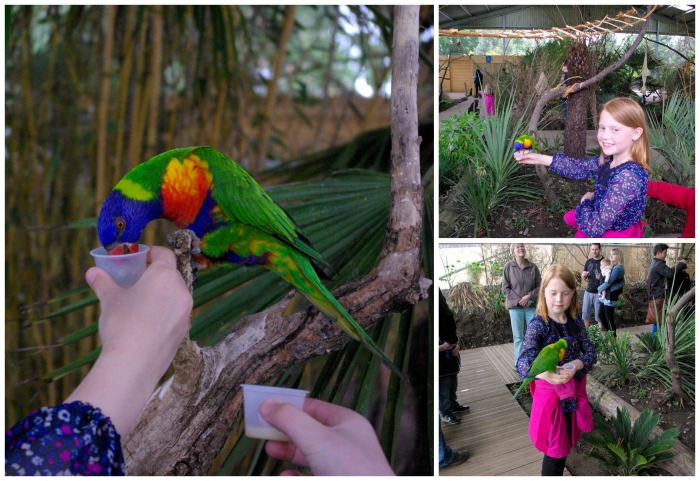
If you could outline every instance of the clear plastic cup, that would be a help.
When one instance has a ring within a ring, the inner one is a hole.
[[[267,399],[273,399],[277,401],[291,404],[303,410],[304,401],[308,394],[308,391],[286,388],[259,385],[241,384],[244,394],[244,404],[245,434],[250,438],[285,441],[289,441],[289,439],[285,434],[269,425],[261,416],[259,411],[259,407],[262,402]]]
[[[559,367],[563,370],[571,371],[573,373],[575,372],[576,368],[574,364],[570,362],[569,362]]]
[[[134,285],[145,271],[147,264],[147,254],[150,249],[148,245],[139,244],[139,252],[121,255],[108,255],[107,251],[102,247],[91,250],[90,254],[94,257],[96,266],[108,272],[118,285],[125,288]]]

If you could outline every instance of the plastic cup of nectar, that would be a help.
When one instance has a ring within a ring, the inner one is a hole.
[[[272,399],[277,401],[291,404],[303,410],[304,401],[308,394],[308,391],[300,390],[296,389],[257,385],[241,384],[244,394],[244,404],[245,434],[250,438],[284,441],[289,441],[289,439],[285,434],[269,425],[261,416],[259,410],[260,404],[267,399]]]
[[[570,362],[560,366],[561,369],[566,370],[573,372],[574,372],[576,368],[574,364]]]
[[[139,279],[145,270],[147,265],[147,254],[150,249],[148,245],[139,244],[139,250],[135,253],[120,255],[108,255],[106,251],[103,247],[94,249],[89,253],[94,257],[96,266],[108,272],[115,282],[120,286],[124,288],[134,285]]]
[[[522,155],[523,155],[522,151],[518,151],[514,153],[514,158],[517,160],[522,160]]]

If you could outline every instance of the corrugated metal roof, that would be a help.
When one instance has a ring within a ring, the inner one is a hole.
[[[439,7],[439,29],[455,28],[460,29],[546,29],[557,27],[573,26],[600,19],[606,16],[612,17],[631,8],[635,8],[642,17],[646,11],[646,6],[614,5],[561,5],[557,6],[529,5],[444,5]],[[694,5],[684,6],[659,6],[651,17],[651,22],[647,30],[648,34],[673,35],[694,35],[695,9]]]

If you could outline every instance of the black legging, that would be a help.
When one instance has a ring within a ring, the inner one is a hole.
[[[544,455],[541,471],[541,476],[562,476],[564,471],[565,465],[566,457],[560,458],[556,458]],[[568,436],[571,437],[571,432],[572,416],[570,412],[565,412],[564,414],[566,422]]]
[[[616,327],[614,319],[614,312],[615,306],[608,306],[604,304],[601,304],[601,308],[599,313],[603,329],[604,330],[612,332],[613,336],[616,336]]]

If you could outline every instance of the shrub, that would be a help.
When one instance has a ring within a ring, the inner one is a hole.
[[[606,468],[618,475],[625,476],[640,474],[649,468],[673,457],[672,449],[679,434],[679,429],[675,427],[665,431],[660,435],[650,439],[653,430],[659,423],[661,417],[648,410],[644,410],[634,424],[631,423],[629,413],[626,409],[622,410],[618,407],[616,415],[609,420],[595,412],[596,431],[583,435],[583,439],[594,448],[588,455],[601,461]]]
[[[594,376],[602,383],[611,383],[619,385],[625,385],[629,383],[632,378],[633,373],[637,370],[634,353],[631,347],[631,339],[629,334],[623,333],[616,337],[606,336],[606,341],[609,345],[610,353],[609,359],[604,360],[610,364],[605,364],[601,363],[600,369],[594,372]]]

